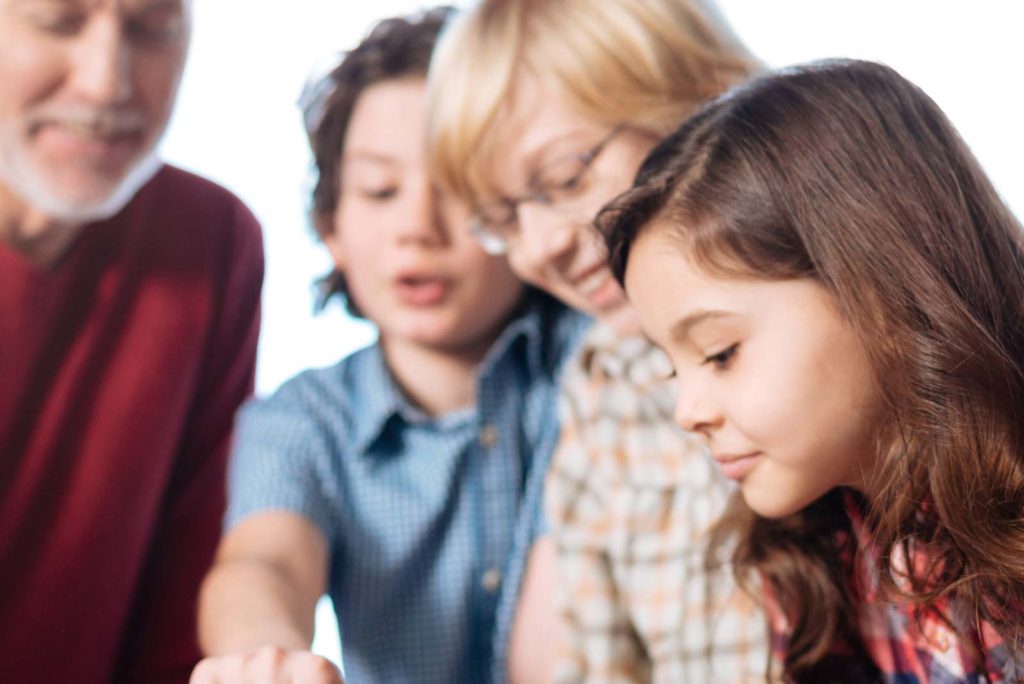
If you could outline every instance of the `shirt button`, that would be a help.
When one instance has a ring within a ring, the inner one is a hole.
[[[498,432],[496,427],[492,425],[485,425],[481,430],[479,436],[480,444],[485,448],[490,449],[498,442]]]
[[[501,573],[497,570],[492,568],[485,571],[482,576],[481,581],[481,585],[486,592],[493,593],[500,587],[502,579]]]

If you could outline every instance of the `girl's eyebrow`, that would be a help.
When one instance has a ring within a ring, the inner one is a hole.
[[[688,338],[689,334],[693,327],[712,320],[735,317],[737,315],[728,311],[717,310],[699,309],[689,313],[673,324],[669,332],[671,339],[680,340]]]

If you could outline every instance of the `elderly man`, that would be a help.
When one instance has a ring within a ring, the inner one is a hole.
[[[263,255],[257,222],[244,206],[222,188],[159,162],[153,151],[165,128],[183,69],[190,27],[190,0],[0,0],[0,617],[0,680],[15,682],[184,682],[199,655],[194,631],[197,588],[217,542],[223,505],[225,460],[234,412],[252,388]]]

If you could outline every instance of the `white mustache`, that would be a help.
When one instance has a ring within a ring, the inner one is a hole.
[[[145,116],[137,109],[98,109],[93,107],[64,105],[59,107],[49,107],[30,113],[28,117],[28,124],[33,127],[45,124],[53,124],[73,129],[78,129],[94,135],[105,136],[112,136],[136,134],[144,129],[146,121]]]

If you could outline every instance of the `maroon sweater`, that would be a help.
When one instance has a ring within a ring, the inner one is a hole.
[[[221,527],[226,454],[235,410],[252,389],[263,269],[261,236],[256,220],[237,198],[208,181],[166,166],[116,218],[84,228],[64,259],[54,269],[40,269],[0,242],[0,680],[14,682],[185,682],[197,658],[195,607],[199,583],[210,563]]]

